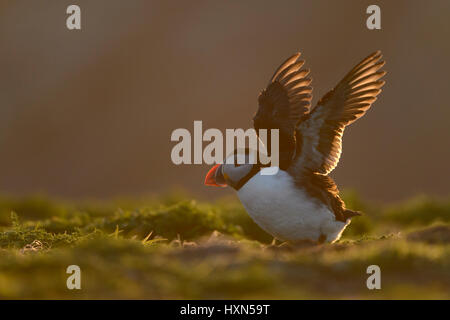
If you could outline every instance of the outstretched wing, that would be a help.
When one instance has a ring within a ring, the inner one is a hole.
[[[309,111],[312,95],[311,96],[312,89],[309,85],[312,79],[306,78],[310,71],[302,68],[304,61],[299,59],[301,53],[296,53],[290,57],[276,70],[267,87],[260,94],[258,99],[259,107],[253,119],[255,129],[258,133],[258,129],[279,129],[279,146],[280,168],[285,169],[289,166],[295,153],[296,144],[295,131],[296,126],[301,118]],[[270,135],[268,134],[267,150],[271,151]]]
[[[366,58],[357,65],[340,81],[336,87],[325,95],[298,128],[298,136],[302,136],[301,147],[301,154],[296,156],[295,163],[295,169],[305,168],[313,172],[325,175],[331,172],[338,164],[342,150],[342,137],[345,127],[362,117],[375,100],[385,82],[381,79],[387,72],[378,70],[386,63],[382,59],[381,51],[377,51]]]

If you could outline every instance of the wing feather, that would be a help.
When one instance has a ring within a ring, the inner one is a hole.
[[[316,173],[326,175],[332,171],[338,164],[342,151],[342,138],[345,127],[362,117],[375,101],[385,82],[381,78],[387,73],[381,70],[385,63],[379,50],[361,61],[339,82],[337,86],[325,95],[318,103],[305,120],[301,122],[297,129],[297,135],[302,137],[302,152],[296,156],[294,170],[304,168]]]
[[[310,87],[311,79],[307,78],[310,72],[308,69],[302,69],[305,62],[304,60],[299,60],[301,53],[295,53],[281,64],[279,68],[274,73],[267,87],[260,94],[258,99],[259,107],[253,119],[255,130],[262,129],[279,129],[279,133],[280,169],[286,169],[290,165],[294,156],[296,149],[296,127],[302,117],[309,112],[312,96],[312,87]],[[269,139],[267,148],[271,151],[270,141]]]

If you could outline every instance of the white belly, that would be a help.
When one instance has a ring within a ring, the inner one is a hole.
[[[262,175],[259,173],[249,180],[238,192],[238,196],[252,219],[264,230],[278,239],[292,241],[309,240],[316,241],[322,236],[326,236],[326,241],[331,242],[338,240],[342,232],[351,220],[345,223],[336,220],[334,214],[324,205],[309,197],[305,191],[295,186],[292,177],[284,171],[280,170],[276,175]]]

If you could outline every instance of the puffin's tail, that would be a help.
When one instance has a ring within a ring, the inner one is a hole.
[[[350,219],[356,216],[361,216],[362,214],[362,213],[358,211],[353,211],[348,209],[345,209],[344,213],[343,211],[343,215],[345,219],[346,220],[350,218]]]

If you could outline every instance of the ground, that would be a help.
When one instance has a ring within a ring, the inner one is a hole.
[[[338,243],[313,246],[294,247],[278,242],[254,224],[236,198],[230,197],[211,202],[193,200],[188,196],[177,193],[139,199],[119,199],[107,202],[91,201],[70,202],[41,196],[19,198],[0,196],[0,299],[111,299],[313,299],[450,299],[450,200],[419,197],[398,204],[374,205],[361,201],[355,192],[345,192],[344,197],[349,208],[363,211],[365,216],[355,218]],[[366,272],[368,265],[378,265],[381,270],[381,290],[369,290],[366,285],[368,276]],[[78,265],[81,270],[81,290],[67,290],[68,265]]]

